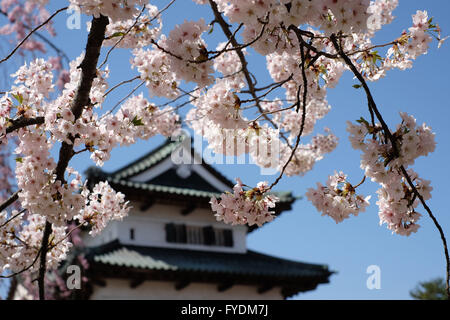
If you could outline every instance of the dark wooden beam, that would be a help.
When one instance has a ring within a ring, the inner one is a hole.
[[[7,295],[6,300],[14,300],[14,298],[18,284],[18,282],[17,277],[13,277],[10,282],[10,284]],[[75,291],[77,290],[72,290]]]
[[[180,281],[176,283],[175,284],[175,290],[179,291],[187,287],[191,282],[188,280],[182,280],[184,281]]]
[[[181,210],[181,214],[185,216],[193,212],[197,207],[195,204],[191,204],[189,205],[183,209]]]
[[[145,280],[144,278],[134,278],[136,279],[132,279],[130,283],[130,288],[134,289],[135,288],[136,288],[142,284]]]
[[[268,291],[269,291],[274,288],[274,285],[268,284],[258,287],[257,292],[260,294],[262,294]]]
[[[149,198],[151,199],[148,199],[145,203],[141,205],[140,209],[141,211],[145,211],[149,209],[155,204],[155,200],[153,198]]]
[[[219,292],[223,292],[231,288],[234,284],[233,282],[226,282],[221,284],[220,283],[217,287],[217,289]]]

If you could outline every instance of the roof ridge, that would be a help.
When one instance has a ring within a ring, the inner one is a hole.
[[[106,175],[114,177],[116,176],[120,173],[130,169],[131,168],[139,163],[144,161],[150,157],[175,144],[179,144],[181,142],[179,141],[174,141],[168,138],[163,142],[163,143],[142,156],[138,158],[132,162]],[[128,177],[132,174],[127,174],[123,177]]]

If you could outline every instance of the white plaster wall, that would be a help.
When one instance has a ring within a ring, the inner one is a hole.
[[[212,284],[194,283],[190,284],[182,290],[176,290],[173,282],[153,281],[146,281],[136,288],[130,288],[130,280],[108,279],[105,287],[94,286],[94,291],[91,297],[92,300],[156,300],[160,299],[177,300],[219,300],[223,299],[234,300],[276,300],[283,299],[280,288],[274,288],[264,293],[259,294],[256,287],[252,286],[236,285],[223,292],[219,292],[216,285]]]
[[[84,232],[83,231],[82,236],[84,243],[87,247],[92,247],[107,243],[112,241],[116,239],[118,239],[118,235],[119,227],[116,222],[110,222],[105,228],[102,232],[102,233],[94,237],[90,236],[88,232]]]
[[[133,207],[130,211],[129,216],[122,221],[112,221],[100,236],[93,238],[85,234],[85,241],[88,246],[96,246],[117,239],[124,244],[184,249],[207,251],[225,252],[246,253],[246,243],[247,227],[243,226],[230,226],[216,220],[213,214],[210,210],[201,208],[197,209],[184,217],[180,212],[182,207],[168,205],[156,204],[146,211],[143,212],[139,210],[141,204],[131,203]],[[228,247],[213,246],[173,243],[166,242],[165,225],[170,222],[175,223],[183,223],[193,226],[206,226],[211,225],[215,228],[231,228],[233,233],[234,247]],[[130,228],[134,229],[135,240],[130,240]]]

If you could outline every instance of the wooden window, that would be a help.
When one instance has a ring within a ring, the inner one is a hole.
[[[215,235],[214,230],[212,226],[203,227],[204,245],[216,245],[215,239]]]
[[[223,229],[224,245],[224,246],[228,247],[232,247],[234,246],[233,235],[232,230],[228,229]]]
[[[176,236],[175,232],[176,232],[175,226],[173,223],[169,223],[165,225],[166,235],[166,241],[169,242],[176,242]]]
[[[166,241],[173,243],[181,243],[212,246],[233,247],[233,234],[231,229],[214,228],[211,226],[198,227],[200,226],[188,226],[181,224],[168,223],[165,227],[166,233]]]

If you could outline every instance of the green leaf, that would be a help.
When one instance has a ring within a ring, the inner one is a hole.
[[[208,33],[209,34],[211,34],[214,30],[214,24],[212,24],[210,29]]]
[[[23,158],[19,157],[14,160],[17,162],[23,163]]]
[[[13,97],[18,101],[20,105],[23,103],[23,97],[20,93],[18,94],[12,94]]]
[[[353,88],[358,89],[362,87],[362,85],[360,84],[356,84],[352,86]]]
[[[112,38],[122,36],[126,35],[125,34],[124,32],[115,32],[115,33],[108,37],[108,38]]]
[[[143,120],[139,118],[136,117],[138,116],[135,116],[132,121],[131,121],[134,126],[142,126],[145,124],[141,121]]]
[[[357,123],[363,124],[367,127],[365,128],[368,128],[369,130],[370,126],[369,122],[362,117],[361,116],[359,120],[356,120]]]

